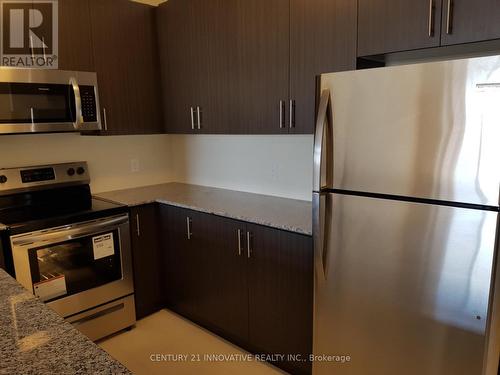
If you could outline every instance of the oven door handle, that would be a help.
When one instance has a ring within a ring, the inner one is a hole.
[[[75,122],[73,123],[75,130],[82,130],[82,126],[84,122],[82,112],[81,96],[78,82],[76,78],[71,78],[70,81],[74,94],[75,102]]]
[[[45,230],[22,234],[11,237],[11,240],[13,247],[22,247],[26,246],[35,247],[38,245],[42,246],[53,243],[70,240],[115,229],[120,225],[129,222],[128,214],[108,218],[75,224],[54,228],[49,230]]]

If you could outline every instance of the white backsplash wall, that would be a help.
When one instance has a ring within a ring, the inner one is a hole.
[[[306,200],[311,200],[313,136],[278,135],[273,136],[199,135],[162,135],[140,136],[89,137],[76,134],[48,134],[44,135],[28,135],[0,136],[0,168],[84,160],[88,162],[92,181],[91,185],[93,193],[175,181]]]
[[[167,135],[142,136],[119,136],[109,137],[81,136],[77,134],[47,134],[45,135],[24,135],[0,136],[0,168],[20,166],[39,165],[47,163],[55,163],[71,161],[88,161],[92,181],[91,186],[94,193],[131,187],[168,182],[172,181],[170,154],[168,147],[169,141]]]
[[[176,181],[284,197],[311,201],[312,189],[313,135],[246,136],[234,135],[171,135],[169,138],[174,180]]]

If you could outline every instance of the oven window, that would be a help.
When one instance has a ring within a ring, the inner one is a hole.
[[[120,251],[119,231],[106,232],[29,250],[29,259],[33,285],[33,292],[44,301],[50,301],[98,287],[122,278]]]
[[[75,99],[72,85],[60,84],[11,83],[0,83],[0,123],[11,124],[16,124],[56,122],[74,122],[76,118],[75,115]]]

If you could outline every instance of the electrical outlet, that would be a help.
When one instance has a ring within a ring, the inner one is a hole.
[[[272,163],[271,166],[271,178],[273,181],[277,181],[279,178],[279,165],[278,167],[277,163]]]
[[[140,171],[140,163],[138,159],[131,159],[130,166],[131,164],[131,171],[132,173],[136,173]]]

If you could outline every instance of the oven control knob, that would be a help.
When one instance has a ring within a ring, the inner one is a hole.
[[[82,167],[78,167],[77,170],[77,174],[80,175],[84,174],[85,173],[85,169]]]
[[[70,168],[67,170],[67,174],[70,176],[73,176],[75,174],[75,170],[74,168]]]
[[[7,177],[5,175],[1,175],[0,178],[0,183],[3,184],[7,182]]]

